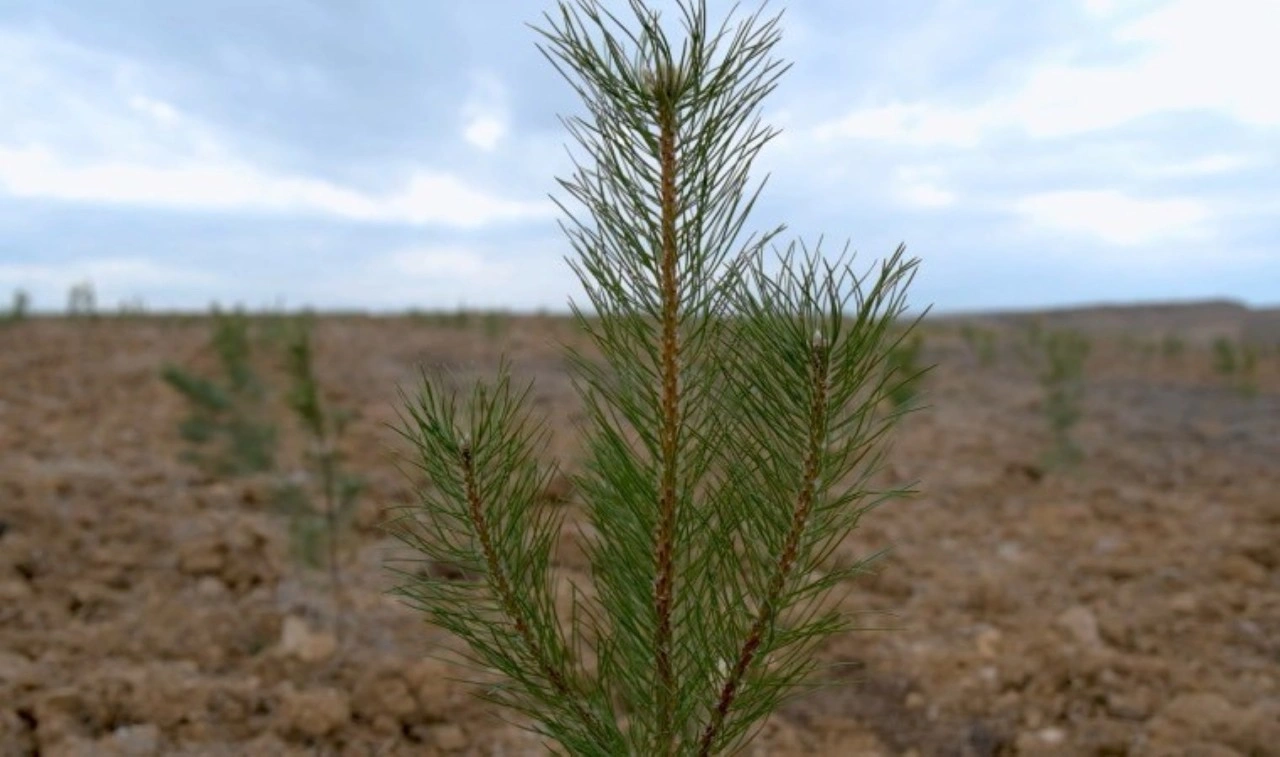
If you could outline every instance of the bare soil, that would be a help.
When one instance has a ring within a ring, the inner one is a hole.
[[[844,605],[865,629],[834,639],[821,652],[841,672],[826,688],[798,697],[767,722],[751,751],[760,755],[1280,755],[1280,358],[1274,333],[1234,305],[1049,314],[1093,334],[1084,417],[1075,432],[1086,459],[1071,470],[1045,470],[1039,460],[1049,441],[1039,384],[1013,353],[1020,318],[990,316],[927,322],[925,360],[938,366],[924,384],[927,408],[903,421],[882,481],[919,481],[920,494],[873,511],[836,557],[845,560],[890,547],[878,574],[852,582]],[[0,755],[543,755],[538,741],[473,696],[476,673],[458,664],[457,644],[387,593],[395,580],[384,564],[399,548],[378,529],[388,506],[413,501],[415,484],[395,466],[398,385],[412,391],[421,365],[487,374],[503,351],[512,355],[516,377],[536,380],[535,403],[557,430],[552,451],[571,470],[579,451],[572,430],[578,406],[555,340],[577,338],[566,320],[534,316],[465,322],[331,316],[319,319],[317,370],[334,403],[360,412],[345,443],[352,467],[370,481],[344,563],[348,597],[337,640],[324,571],[309,571],[290,558],[284,521],[272,508],[270,475],[220,480],[178,460],[183,399],[157,378],[163,361],[209,371],[208,322],[171,317],[32,320],[0,327]],[[1262,336],[1252,395],[1212,369],[1212,337]],[[963,321],[998,333],[996,362],[985,366],[960,336]],[[570,528],[556,558],[558,575],[588,580]],[[301,471],[297,427],[281,414],[283,473]],[[575,512],[574,493],[559,479],[547,496]],[[1175,331],[1186,343],[1181,354],[1164,354],[1159,341]]]

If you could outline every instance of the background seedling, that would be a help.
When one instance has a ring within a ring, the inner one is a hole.
[[[216,474],[239,475],[271,470],[274,466],[276,431],[275,426],[265,420],[266,393],[252,366],[248,319],[239,311],[227,315],[215,314],[213,335],[210,344],[222,370],[221,381],[201,377],[172,364],[165,365],[161,372],[162,379],[186,398],[190,407],[190,414],[179,426],[180,436],[191,446],[182,457]]]
[[[335,605],[335,630],[342,614],[342,580],[340,546],[341,535],[348,527],[363,485],[362,479],[343,470],[339,442],[347,425],[353,417],[351,413],[329,408],[323,399],[315,373],[312,347],[310,318],[295,320],[286,348],[287,369],[291,382],[289,405],[308,437],[307,457],[319,486],[320,506],[316,507],[305,488],[297,484],[287,484],[279,493],[279,504],[290,520],[290,531],[295,552],[307,564],[314,567],[327,566]]]
[[[96,311],[96,297],[94,288],[91,282],[86,281],[73,285],[68,292],[68,315],[73,317],[82,316],[93,316]]]
[[[14,291],[11,307],[5,319],[5,320],[12,323],[16,323],[27,319],[29,313],[30,303],[30,296],[24,289],[18,289]]]
[[[1082,415],[1081,405],[1083,400],[1085,363],[1091,348],[1088,339],[1074,330],[1048,331],[1040,341],[1043,347],[1044,361],[1040,375],[1043,392],[1043,410],[1048,423],[1052,439],[1052,447],[1044,458],[1046,466],[1051,468],[1076,464],[1082,459],[1082,452],[1071,437],[1070,432]]]
[[[961,328],[961,335],[969,349],[977,358],[980,366],[987,368],[991,367],[995,364],[996,352],[996,345],[995,334],[988,329],[980,328],[971,324],[964,324]]]
[[[1229,382],[1238,393],[1247,398],[1257,395],[1256,373],[1257,361],[1257,349],[1247,342],[1239,344],[1226,337],[1217,337],[1212,344],[1214,370]]]
[[[922,334],[914,330],[909,337],[900,337],[891,347],[888,354],[888,367],[893,375],[903,378],[895,382],[889,394],[889,398],[895,410],[908,408],[918,395],[920,382],[927,371],[919,363],[924,342]]]

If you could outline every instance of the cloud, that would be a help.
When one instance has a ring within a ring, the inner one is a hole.
[[[26,73],[0,86],[7,124],[0,126],[0,193],[14,197],[161,209],[325,216],[368,222],[475,228],[490,224],[548,219],[556,213],[553,203],[510,198],[484,190],[449,172],[405,165],[401,185],[382,192],[362,191],[327,179],[283,171],[239,153],[230,134],[147,92],[148,81],[126,59],[85,49],[50,34],[19,35],[0,29],[0,43],[18,41],[0,54],[0,73]],[[468,126],[468,137],[485,149],[495,146],[506,128],[493,116],[476,113],[477,121]],[[97,87],[73,86],[72,71],[91,65],[100,81]],[[488,103],[500,99],[501,90],[492,78],[480,78],[481,94]]]
[[[561,310],[569,294],[563,266],[555,265],[563,249],[561,240],[546,239],[523,245],[517,256],[495,243],[415,245],[369,255],[360,263],[351,265],[339,275],[324,273],[296,282],[291,298],[304,300],[311,298],[338,306],[369,307],[380,310],[404,308],[424,304],[435,307],[455,307],[460,305],[483,309],[530,309],[550,306]]]
[[[903,167],[896,170],[894,189],[895,195],[900,201],[908,206],[927,209],[948,207],[957,201],[954,193],[940,186],[939,181],[942,171],[937,167]]]
[[[129,99],[128,105],[135,110],[144,114],[161,126],[167,127],[176,125],[179,120],[179,115],[176,109],[168,103],[140,95],[135,95]]]
[[[1188,160],[1169,163],[1149,169],[1151,173],[1160,176],[1176,177],[1209,176],[1230,173],[1247,169],[1265,162],[1265,158],[1252,155],[1215,153]]]
[[[418,170],[398,192],[378,195],[359,192],[317,179],[275,174],[236,160],[216,162],[188,159],[160,165],[108,159],[72,162],[43,147],[16,149],[0,147],[0,188],[12,196],[176,209],[315,214],[354,220],[474,228],[495,222],[545,219],[556,213],[552,203],[504,199],[472,188],[454,176]]]
[[[468,142],[486,152],[493,151],[506,132],[506,125],[496,116],[477,115],[468,122],[464,131],[464,137]]]
[[[463,136],[469,143],[485,152],[492,152],[507,133],[507,117],[505,105],[505,91],[498,79],[491,74],[477,73],[474,77],[473,90],[463,105],[462,112],[464,123]]]
[[[413,248],[396,251],[386,256],[385,263],[394,273],[415,277],[444,277],[452,280],[487,281],[497,284],[508,278],[511,272],[511,265],[493,262],[476,250],[463,247],[443,247]]]
[[[836,119],[814,125],[811,130],[812,136],[820,142],[843,140],[880,141],[922,147],[946,146],[951,147],[974,147],[980,142],[989,123],[988,115],[979,109],[968,110],[954,109],[922,103],[894,104],[859,109]]]
[[[1202,203],[1188,199],[1148,200],[1136,199],[1113,190],[1094,190],[1090,191],[1061,191],[1034,194],[1017,201],[1014,208],[1025,220],[1042,229],[1092,236],[1109,244],[1124,246],[1135,246],[1173,239],[1192,240],[1205,239],[1208,235],[1207,223],[1211,212]]]
[[[812,127],[812,135],[819,140],[868,140],[916,146],[973,147],[1012,128],[1034,139],[1060,138],[1115,128],[1154,115],[1210,110],[1245,126],[1280,127],[1280,99],[1260,88],[1259,72],[1280,70],[1280,45],[1275,44],[1273,31],[1280,28],[1280,4],[1270,0],[1173,0],[1163,3],[1089,3],[1092,11],[1125,16],[1117,20],[1099,17],[1097,32],[1112,49],[1124,52],[1123,58],[1090,63],[1084,43],[1065,46],[1028,67],[1020,86],[1007,94],[991,96],[963,106],[926,101],[866,104]],[[1121,5],[1131,12],[1122,15]]]

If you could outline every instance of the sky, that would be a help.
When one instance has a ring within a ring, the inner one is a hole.
[[[569,201],[555,180],[572,174],[572,138],[559,118],[586,115],[577,94],[535,47],[555,0],[209,0],[6,0],[0,4],[0,306],[17,287],[28,291],[36,309],[64,310],[71,285],[91,281],[103,310],[128,302],[152,309],[207,309],[211,303],[388,311],[468,308],[560,311],[584,298],[565,257],[573,255],[552,197]],[[902,243],[921,263],[908,300],[939,312],[1026,309],[1092,304],[1227,298],[1258,307],[1280,304],[1280,49],[1280,0],[903,0],[893,3],[806,0],[734,3],[710,0],[709,23],[781,13],[782,38],[772,55],[792,65],[762,107],[762,122],[782,130],[754,162],[751,186],[768,177],[746,230],[788,226],[780,241],[856,251],[855,269],[867,269]],[[651,2],[673,36],[681,32],[675,2]],[[606,7],[630,19],[626,2],[606,0]]]

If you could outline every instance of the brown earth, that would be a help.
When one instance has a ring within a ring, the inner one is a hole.
[[[920,495],[875,510],[840,551],[845,559],[892,547],[878,574],[852,583],[845,605],[867,629],[828,642],[822,656],[844,672],[825,689],[801,696],[771,718],[750,751],[762,755],[994,755],[999,754],[1278,755],[1280,750],[1280,358],[1271,329],[1250,327],[1250,311],[1226,303],[1194,307],[1107,309],[1045,316],[1094,333],[1084,419],[1075,432],[1087,458],[1073,470],[1045,471],[1038,462],[1048,440],[1038,384],[1013,354],[1019,317],[999,316],[932,320],[926,325],[926,361],[939,364],[924,385],[930,408],[907,418],[897,435],[884,481],[919,480]],[[324,575],[289,560],[285,524],[272,508],[270,475],[220,481],[178,461],[182,399],[156,377],[164,360],[208,370],[208,323],[179,318],[36,319],[0,328],[0,755],[541,755],[537,740],[473,697],[453,642],[385,592],[395,582],[384,561],[399,552],[378,528],[385,507],[413,500],[413,485],[394,466],[397,383],[411,389],[420,364],[486,372],[508,351],[518,377],[536,380],[535,403],[557,428],[571,429],[577,402],[552,337],[575,339],[566,321],[532,317],[459,323],[403,318],[327,317],[318,326],[317,368],[335,403],[360,412],[346,443],[353,466],[370,481],[344,568],[349,597],[336,642]],[[1262,334],[1254,394],[1212,370],[1211,338]],[[999,332],[995,364],[983,366],[959,334],[962,321]],[[282,415],[284,472],[299,475],[295,427]],[[567,537],[556,563],[561,577],[584,573],[584,560]],[[577,442],[568,431],[557,434],[552,450],[572,468]],[[1158,342],[1174,330],[1187,340],[1183,353],[1165,355]]]

